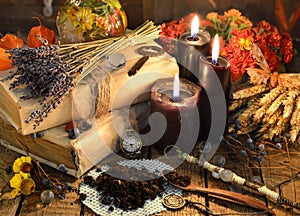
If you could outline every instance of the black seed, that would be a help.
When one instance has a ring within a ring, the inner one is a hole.
[[[73,139],[77,139],[79,137],[80,133],[79,129],[77,128],[73,128],[69,131],[68,136],[68,138]]]

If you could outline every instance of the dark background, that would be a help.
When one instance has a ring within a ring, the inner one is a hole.
[[[275,0],[191,0],[120,0],[127,14],[128,20],[128,28],[134,29],[145,20],[149,19],[155,21],[158,25],[165,21],[169,21],[173,19],[178,19],[186,15],[191,12],[199,12],[204,18],[208,11],[209,12],[214,11],[223,13],[226,10],[233,8],[240,10],[245,16],[249,17],[254,24],[263,19],[268,20],[272,25],[277,25],[277,23],[274,12]],[[0,33],[4,34],[8,32],[18,34],[27,34],[30,28],[39,23],[31,16],[36,16],[40,17],[44,25],[52,29],[56,29],[55,22],[57,11],[64,0],[53,0],[53,15],[48,18],[43,15],[43,0],[0,0],[0,18],[1,22],[0,27]],[[286,11],[287,20],[291,15],[296,7],[300,4],[300,0],[282,0]],[[290,32],[294,38],[300,38],[300,22],[299,20],[294,29]],[[214,2],[216,7],[214,7],[213,1]]]

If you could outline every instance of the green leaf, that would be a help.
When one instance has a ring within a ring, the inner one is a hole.
[[[107,3],[111,6],[113,7],[111,8],[116,8],[121,9],[122,6],[121,5],[119,1],[117,0],[107,0]]]
[[[265,30],[263,29],[265,28],[259,28],[259,30],[258,35],[262,34]]]
[[[63,10],[61,11],[60,12],[58,22],[58,24],[60,24],[64,23],[67,19],[67,13]]]
[[[239,25],[238,29],[241,30],[242,30],[247,27],[245,23],[243,23]]]

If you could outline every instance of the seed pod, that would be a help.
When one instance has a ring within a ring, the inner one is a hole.
[[[5,36],[0,39],[0,47],[6,50],[9,50],[15,48],[19,48],[24,46],[24,43],[22,39],[18,37],[13,34],[6,34]]]
[[[39,18],[37,17],[32,17],[38,20],[39,24],[39,26],[32,27],[27,37],[27,43],[28,47],[39,47],[43,45],[54,44],[55,42],[55,35],[54,31],[49,29],[42,25],[42,24]],[[44,44],[41,40],[41,39],[45,40],[49,44]]]
[[[0,71],[2,70],[6,70],[13,67],[11,64],[10,55],[9,53],[6,53],[5,49],[1,48],[0,49]]]

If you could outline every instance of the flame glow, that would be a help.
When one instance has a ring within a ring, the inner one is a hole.
[[[198,34],[199,28],[199,19],[197,15],[195,15],[192,21],[191,28],[191,37],[193,38]]]
[[[179,98],[180,94],[179,91],[180,93],[180,86],[179,75],[180,74],[176,73],[174,78],[173,91],[173,97],[174,99]]]
[[[220,44],[218,34],[216,34],[214,38],[212,49],[212,63],[216,65],[218,62],[219,52],[220,48]]]

